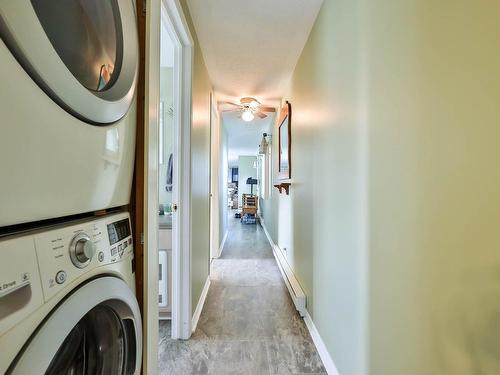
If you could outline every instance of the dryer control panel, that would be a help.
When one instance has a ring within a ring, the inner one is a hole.
[[[43,291],[45,300],[49,299],[73,280],[95,268],[133,258],[133,249],[129,215],[125,213],[120,213],[85,223],[77,224],[41,233],[34,236],[36,252],[38,260]]]

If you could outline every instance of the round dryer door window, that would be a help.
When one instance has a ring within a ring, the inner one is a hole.
[[[117,0],[67,0],[62,2],[42,0],[31,0],[32,4],[44,30],[52,45],[65,65],[80,83],[88,89],[94,91],[103,91],[109,89],[119,76],[123,53],[122,29]]]
[[[42,373],[48,375],[107,375],[111,374],[136,375],[140,374],[142,353],[142,333],[140,312],[134,295],[125,282],[113,277],[102,277],[83,285],[64,300],[35,332],[6,373],[13,375]]]
[[[61,1],[33,0],[29,1],[6,1],[0,3],[0,32],[4,41],[19,62],[39,86],[62,107],[75,116],[85,121],[96,125],[113,123],[121,119],[128,111],[134,96],[137,78],[138,60],[138,45],[134,2],[130,0],[69,0]]]

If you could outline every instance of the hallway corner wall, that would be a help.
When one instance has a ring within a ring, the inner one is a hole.
[[[369,146],[370,164],[369,187],[370,217],[370,266],[369,270],[370,306],[369,334],[370,340],[370,375],[398,374],[414,375],[421,374],[500,374],[500,330],[500,278],[500,238],[499,234],[500,212],[500,22],[500,2],[488,0],[425,1],[409,0],[400,1],[378,0],[373,2],[366,1],[369,18],[366,40],[369,50],[368,100],[370,127]]]
[[[275,228],[278,210],[277,206],[279,197],[278,191],[275,187],[271,187],[271,196],[267,199],[259,198],[260,221],[266,229],[273,242],[276,243],[277,239]],[[274,120],[266,131],[270,137],[271,151],[271,174],[272,178],[271,183],[273,184],[275,180],[277,164],[277,158],[275,158],[275,148],[274,143],[277,142],[277,137],[274,133],[275,129],[275,122]]]
[[[194,43],[193,52],[192,106],[191,147],[191,251],[192,312],[193,313],[201,296],[204,286],[209,274],[209,266],[210,250],[209,243],[210,239],[209,232],[209,183],[210,137],[210,95],[212,88],[198,40],[186,0],[180,0],[181,5]]]
[[[325,1],[292,77],[290,92],[284,97],[292,104],[292,183],[289,196],[273,194],[273,242],[279,242],[281,228],[288,219],[293,250],[288,260],[307,295],[307,308],[340,374],[365,375],[390,375],[500,373],[498,329],[500,322],[499,292],[500,246],[498,227],[500,220],[500,105],[500,50],[498,46],[500,3],[492,0],[458,1],[331,0]],[[289,200],[291,216],[280,211]],[[275,170],[277,165],[277,140],[273,144]]]
[[[366,171],[363,158],[365,145],[360,141],[365,125],[360,116],[362,103],[360,32],[360,1],[336,0],[324,2],[292,77],[288,94],[282,99],[291,102],[292,112],[291,128],[292,134],[291,156],[292,163],[290,195],[280,194],[273,187],[273,197],[264,210],[266,227],[270,229],[273,240],[283,251],[307,297],[307,309],[340,374],[366,374],[367,346],[366,324],[368,296],[365,279],[367,266],[365,236],[366,227],[364,211],[366,207],[363,187]],[[278,150],[277,123],[273,130],[273,158],[274,180],[277,181]],[[268,225],[268,216],[272,216],[272,224]]]

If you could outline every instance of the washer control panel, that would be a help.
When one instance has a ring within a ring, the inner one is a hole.
[[[133,257],[133,251],[130,221],[128,213],[121,213],[108,216],[88,222],[72,225],[37,234],[34,237],[44,296],[46,300],[50,298],[69,283],[83,274],[100,266],[117,262]]]

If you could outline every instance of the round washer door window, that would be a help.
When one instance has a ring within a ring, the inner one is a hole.
[[[0,31],[2,38],[16,58],[33,80],[58,104],[72,114],[85,121],[96,125],[113,123],[119,120],[127,113],[134,96],[137,78],[138,58],[138,46],[134,2],[130,0],[69,0],[61,1],[33,0],[29,1],[9,1],[0,3]]]
[[[38,374],[55,375],[107,375],[111,374],[130,375],[140,375],[142,360],[142,332],[140,311],[135,296],[126,283],[118,278],[106,276],[91,281],[83,285],[73,292],[58,306],[52,312],[36,331],[16,358],[7,371],[8,375]]]
[[[129,375],[135,373],[136,361],[135,330],[130,320],[122,320],[111,307],[104,304],[94,308],[86,314],[70,332],[57,352],[45,373],[47,375],[79,374],[92,375],[118,374]]]

